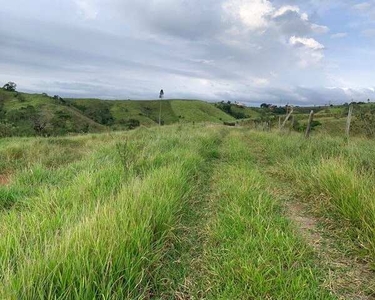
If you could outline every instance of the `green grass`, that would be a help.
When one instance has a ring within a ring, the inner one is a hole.
[[[243,139],[244,135],[239,132],[231,134],[225,143],[221,153],[223,160],[214,173],[210,208],[212,215],[206,227],[207,240],[204,248],[203,271],[200,277],[201,290],[207,290],[207,299],[329,299],[334,298],[320,286],[321,275],[319,270],[315,267],[311,250],[300,237],[296,236],[290,223],[282,214],[281,203],[267,192],[267,183],[265,179],[257,169],[254,161],[256,157],[251,157],[247,144]]]
[[[264,133],[215,125],[181,123],[177,125],[137,129],[133,131],[95,134],[58,138],[9,138],[0,140],[0,299],[335,299],[341,295],[330,288],[331,273],[319,260],[320,255],[300,233],[285,211],[285,201],[290,201],[290,193],[273,192],[285,182],[294,195],[313,209],[315,213],[330,220],[331,228],[339,228],[342,232],[336,236],[349,248],[341,249],[344,255],[374,264],[375,258],[374,146],[374,141],[359,139],[350,141],[316,134],[308,141],[295,134]],[[189,111],[188,105],[198,107],[195,102],[170,102],[170,109]],[[211,113],[204,104],[201,108],[207,115]]]
[[[56,136],[81,133],[98,133],[113,130],[124,130],[129,129],[129,123],[150,127],[159,124],[160,104],[161,106],[161,121],[163,125],[178,123],[198,123],[203,122],[220,123],[234,119],[210,103],[196,100],[144,100],[140,101],[122,100],[107,101],[96,99],[55,99],[47,95],[10,92],[0,89],[0,137],[19,136]],[[43,128],[39,131],[37,126],[42,124]]]
[[[171,106],[176,115],[178,115],[180,122],[210,122],[219,123],[225,121],[230,121],[235,119],[233,118],[215,107],[216,106],[201,101],[195,100],[176,100],[171,102]]]
[[[60,136],[68,134],[93,133],[127,130],[139,126],[151,127],[159,124],[160,104],[161,106],[161,121],[164,126],[179,123],[218,123],[239,121],[242,125],[248,125],[258,128],[266,121],[270,120],[274,128],[278,127],[278,115],[269,110],[252,107],[241,107],[235,104],[231,104],[229,114],[219,108],[224,109],[226,104],[211,103],[197,100],[181,100],[177,99],[169,100],[110,100],[88,99],[55,99],[44,94],[33,94],[13,92],[7,92],[0,88],[0,137],[19,136]],[[315,110],[315,120],[322,124],[316,128],[316,132],[338,136],[343,136],[345,131],[346,118],[348,107],[342,106],[320,107],[295,107],[294,114],[295,119],[302,125],[307,123],[310,110]],[[359,122],[355,127],[356,118],[360,108],[370,108],[371,104],[364,104],[355,107],[351,135],[356,136],[364,135],[364,130]],[[42,124],[42,129],[37,128]]]
[[[50,97],[37,94],[32,94],[11,92],[7,92],[0,89],[0,137],[13,136],[34,136],[38,134],[34,128],[35,123],[45,124],[43,131],[38,135],[61,135],[69,133],[102,132],[106,130],[106,127],[85,116],[81,112],[74,108]]]
[[[206,102],[195,100],[168,100],[140,101],[134,101],[130,100],[122,101],[106,101],[91,99],[76,100],[72,100],[72,103],[78,107],[84,107],[89,108],[95,105],[100,105],[104,103],[108,105],[114,118],[115,122],[119,122],[131,119],[136,119],[140,121],[142,125],[150,126],[157,124],[159,120],[160,104],[162,105],[161,121],[166,125],[176,123],[210,122],[219,123],[219,122],[233,120],[233,118],[210,104]]]
[[[256,119],[260,117],[259,109],[257,107],[257,109],[250,107],[240,107],[232,104],[231,109],[234,113],[241,113],[245,115],[247,117],[245,118]]]
[[[194,175],[204,160],[198,152],[199,145],[211,137],[204,133],[192,136],[171,129],[163,131],[140,131],[136,137],[116,136],[110,141],[94,139],[97,143],[95,150],[80,161],[62,167],[67,172],[73,172],[71,180],[64,180],[55,186],[41,187],[40,192],[15,202],[10,210],[2,215],[0,246],[2,255],[0,261],[2,283],[2,298],[29,299],[41,298],[78,299],[107,298],[112,297],[116,299],[144,297],[150,292],[154,261],[160,260],[161,250],[175,219],[179,208],[192,187]],[[133,148],[133,157],[125,170],[118,151],[125,151],[129,142],[136,143],[138,148]],[[15,184],[29,186],[30,181]],[[128,140],[122,148],[123,138]],[[63,172],[59,167],[55,173]],[[156,134],[156,139],[149,140]]]
[[[272,167],[274,173],[293,183],[293,191],[315,208],[320,214],[338,223],[337,230],[342,232],[354,248],[350,250],[369,262],[375,270],[375,202],[373,197],[375,183],[374,178],[375,156],[371,150],[375,142],[364,139],[356,139],[347,143],[345,139],[317,135],[309,140],[305,140],[299,135],[282,136],[275,134],[257,134],[252,136],[252,140],[259,146],[265,158]]]

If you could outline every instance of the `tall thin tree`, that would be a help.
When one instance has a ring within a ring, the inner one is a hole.
[[[161,126],[161,122],[162,106],[162,100],[164,96],[164,93],[163,88],[160,92],[159,97],[160,101],[159,116],[159,126]]]

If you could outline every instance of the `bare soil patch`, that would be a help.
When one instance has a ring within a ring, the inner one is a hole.
[[[1,174],[0,175],[0,186],[8,185],[10,183],[10,179],[9,175]]]

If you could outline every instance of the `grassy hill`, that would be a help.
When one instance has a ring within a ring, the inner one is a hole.
[[[63,99],[59,97],[51,97],[45,94],[31,94],[5,91],[0,88],[0,136],[6,136],[61,135],[69,133],[95,133],[110,130],[121,130],[130,129],[140,126],[152,126],[159,123],[159,113],[161,104],[161,122],[165,125],[176,123],[209,122],[217,123],[234,120],[233,116],[229,115],[212,104],[204,101],[192,100],[135,101],[127,100],[108,101],[96,99]]]
[[[77,109],[67,104],[64,100],[52,98],[46,95],[21,93],[4,91],[0,89],[0,136],[9,136],[16,135],[20,136],[45,135],[59,135],[69,133],[76,133],[99,132],[105,131],[106,127],[98,123],[84,115]]]
[[[5,91],[0,89],[0,137],[11,136],[28,136],[41,135],[54,136],[67,134],[88,133],[99,133],[104,131],[133,129],[139,126],[153,126],[159,123],[160,104],[161,106],[161,123],[164,125],[200,122],[222,123],[227,122],[235,124],[237,120],[242,120],[241,125],[250,124],[258,128],[278,127],[279,118],[284,119],[286,112],[285,107],[258,108],[241,106],[234,103],[226,102],[212,103],[196,100],[144,100],[140,101],[128,100],[68,99],[63,99],[42,94],[31,94]],[[286,127],[291,130],[300,131],[305,130],[309,112],[314,109],[314,131],[336,135],[344,135],[348,105],[329,107],[322,106],[314,107],[294,107],[293,119],[288,122]],[[372,129],[375,121],[370,118],[375,113],[373,105],[363,103],[355,106],[353,118],[352,134],[357,135],[364,134],[368,136],[375,135]]]
[[[67,99],[70,103],[88,117],[98,120],[102,124],[107,122],[111,125],[118,125],[125,124],[130,120],[138,120],[141,125],[149,126],[158,124],[159,120],[160,104],[161,106],[161,123],[167,125],[179,122],[218,122],[235,120],[234,118],[228,115],[211,104],[206,102],[195,100],[158,100],[148,101],[144,100],[140,101],[129,100],[119,101],[121,100],[107,101],[95,99]],[[111,120],[102,120],[99,115],[103,115],[103,112],[106,112],[108,116],[112,116]]]

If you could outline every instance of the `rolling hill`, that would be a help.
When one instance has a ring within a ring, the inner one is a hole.
[[[0,136],[11,136],[15,135],[19,136],[46,135],[59,135],[69,133],[76,133],[99,132],[105,131],[106,127],[96,122],[84,115],[78,110],[72,106],[67,104],[62,98],[53,98],[46,95],[11,92],[0,90]]]
[[[209,122],[217,123],[236,120],[233,116],[226,113],[211,103],[197,100],[146,100],[119,100],[79,99],[63,99],[57,96],[51,97],[46,94],[32,94],[0,90],[0,137],[15,136],[52,135],[59,135],[75,133],[95,133],[110,130],[123,130],[130,129],[140,126],[151,126],[159,124],[160,103],[161,105],[161,121],[163,125],[178,123]]]
[[[160,102],[159,100],[118,100],[110,101],[94,99],[68,99],[69,103],[81,111],[85,115],[105,125],[121,125],[125,124],[131,120],[138,120],[141,125],[149,126],[157,124],[159,121],[160,103],[161,105],[161,123],[167,125],[180,122],[213,122],[232,121],[234,118],[207,102],[195,100],[164,100]],[[108,115],[107,119],[103,120],[103,116]]]
[[[178,123],[196,123],[205,122],[218,123],[229,122],[234,126],[238,119],[242,119],[241,124],[264,128],[270,126],[278,129],[279,117],[284,120],[286,112],[285,107],[265,108],[246,107],[228,102],[210,103],[197,100],[111,100],[89,99],[63,99],[57,96],[51,97],[46,94],[30,94],[18,92],[11,92],[0,89],[0,137],[17,136],[32,136],[36,135],[49,136],[55,136],[67,134],[88,133],[98,133],[110,130],[122,130],[133,129],[139,126],[156,126],[159,122],[159,115],[161,110],[161,124],[166,125]],[[314,107],[295,107],[293,116],[287,126],[290,130],[305,131],[309,112],[314,109],[314,127],[316,131],[337,135],[343,135],[345,128],[346,118],[348,110],[348,105],[328,107],[324,106]],[[352,134],[361,135],[369,127],[367,123],[358,122],[358,115],[366,109],[371,116],[372,104],[356,103],[353,118]],[[264,124],[270,124],[265,127]]]

